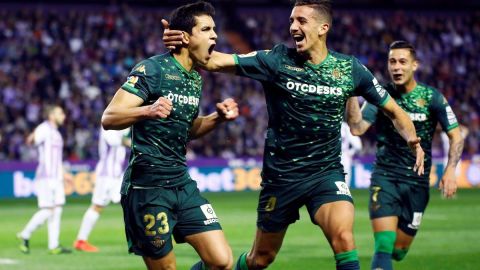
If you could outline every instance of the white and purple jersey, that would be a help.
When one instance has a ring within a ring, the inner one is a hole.
[[[63,152],[63,139],[57,127],[53,126],[49,121],[45,121],[36,128],[34,132],[34,141],[39,153],[39,163],[36,172],[36,179],[53,179],[62,180],[63,178],[62,158]]]
[[[126,154],[126,147],[122,144],[123,138],[128,132],[128,129],[124,130],[104,130],[102,127],[100,131],[99,142],[99,162],[98,162],[95,170],[97,177],[120,178],[123,172],[123,164],[125,160]]]

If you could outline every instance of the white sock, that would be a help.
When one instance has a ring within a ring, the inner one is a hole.
[[[86,241],[87,240],[89,235],[96,223],[99,218],[100,214],[96,211],[94,210],[90,207],[85,213],[82,222],[77,238],[77,240],[82,240]]]
[[[59,246],[60,226],[61,221],[62,207],[60,206],[56,206],[53,211],[53,215],[49,218],[48,223],[48,248],[51,249],[57,248]]]
[[[30,239],[31,236],[33,232],[39,228],[52,214],[52,210],[50,209],[40,209],[34,214],[20,234],[20,236],[24,239]]]

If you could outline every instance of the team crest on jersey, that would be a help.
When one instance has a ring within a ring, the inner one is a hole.
[[[133,87],[135,87],[135,85],[138,81],[138,77],[136,76],[129,76],[127,79],[127,84]]]
[[[332,77],[337,80],[338,80],[342,77],[342,73],[337,69],[334,69],[332,72]]]
[[[424,107],[426,105],[426,101],[423,99],[417,99],[416,101],[416,105],[420,107]]]
[[[158,235],[157,238],[156,236],[152,242],[151,240],[151,244],[157,248],[160,248],[164,246],[166,241],[161,239]]]
[[[145,65],[140,65],[140,66],[134,69],[134,71],[136,71],[144,74],[145,76],[146,74],[146,70]]]

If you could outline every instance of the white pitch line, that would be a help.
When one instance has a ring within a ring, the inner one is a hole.
[[[12,265],[20,263],[16,260],[11,259],[7,258],[0,258],[0,265]]]

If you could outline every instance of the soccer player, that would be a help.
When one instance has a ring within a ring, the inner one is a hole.
[[[411,173],[411,165],[414,161],[400,135],[396,133],[391,121],[373,105],[368,102],[361,111],[357,100],[353,99],[347,102],[348,121],[353,135],[361,135],[375,122],[377,129],[377,150],[375,166],[371,179],[369,208],[371,221],[375,242],[375,252],[370,269],[392,269],[392,259],[399,261],[405,257],[412,242],[418,230],[429,199],[429,174],[419,175]],[[386,86],[387,91],[410,116],[421,139],[421,145],[426,154],[425,169],[429,173],[431,166],[431,149],[433,135],[438,122],[449,137],[450,146],[448,163],[440,182],[440,189],[446,198],[452,197],[456,191],[455,168],[460,158],[463,147],[463,139],[454,113],[444,97],[436,89],[416,81],[414,75],[419,65],[414,47],[410,43],[403,41],[395,41],[390,46],[388,61],[388,70],[392,82]]]
[[[233,55],[213,52],[212,59],[203,67],[211,71],[230,72],[257,80],[263,84],[269,116],[269,122],[265,144],[262,177],[262,188],[259,199],[256,237],[250,252],[242,254],[236,264],[236,269],[265,269],[272,263],[280,249],[289,225],[299,219],[299,208],[305,205],[313,223],[319,226],[330,243],[336,262],[337,269],[359,269],[358,257],[354,242],[353,231],[354,210],[353,201],[348,187],[345,183],[344,171],[340,161],[341,151],[340,130],[347,98],[360,95],[379,107],[392,118],[398,130],[417,156],[417,160],[411,164],[418,173],[423,173],[423,153],[412,122],[407,115],[378,83],[371,73],[353,57],[331,51],[326,47],[326,37],[332,21],[330,1],[306,1],[296,1],[290,17],[290,33],[295,42],[295,48],[278,45],[271,50],[257,51],[244,55]],[[167,29],[164,33],[164,41],[168,48],[182,42],[182,32]],[[163,21],[164,27],[168,29],[168,22]]]
[[[186,163],[186,145],[188,140],[203,136],[223,122],[234,120],[238,115],[238,106],[234,100],[229,98],[216,105],[216,112],[206,116],[198,116],[202,84],[202,80],[199,73],[193,69],[199,64],[205,65],[209,60],[217,39],[213,17],[214,9],[208,2],[199,2],[182,6],[173,11],[170,18],[172,25],[185,32],[186,44],[171,53],[154,56],[139,63],[134,67],[126,83],[121,86],[103,114],[102,124],[105,129],[121,129],[132,126],[132,143],[130,161],[124,177],[121,202],[123,211],[129,251],[142,256],[148,269],[176,269],[176,262],[172,244],[172,234],[177,243],[186,242],[193,246],[202,259],[191,269],[231,269],[233,264],[232,252],[225,238],[218,219],[210,203],[200,195],[197,185],[189,176]]]
[[[63,178],[63,166],[62,162],[63,148],[63,139],[57,128],[64,123],[65,117],[64,111],[61,107],[52,105],[45,106],[45,121],[35,128],[34,132],[27,137],[27,144],[34,144],[38,149],[38,159],[39,163],[36,169],[35,178],[35,186],[39,210],[35,213],[22,231],[16,235],[21,241],[20,250],[27,255],[30,251],[29,240],[34,231],[35,231],[48,220],[48,245],[49,253],[54,255],[58,254],[71,253],[69,249],[62,247],[59,242],[62,208],[65,203],[65,196]]]
[[[351,175],[352,168],[352,164],[353,156],[362,149],[362,143],[359,137],[351,134],[349,126],[346,122],[342,122],[341,129],[341,138],[342,142],[341,153],[341,162],[344,168],[345,174],[345,179],[346,183],[350,188],[352,173]]]
[[[74,243],[74,248],[80,251],[91,252],[99,252],[98,248],[88,242],[88,237],[105,207],[111,202],[116,203],[120,203],[120,193],[121,181],[123,174],[123,164],[125,160],[126,152],[126,147],[131,147],[131,141],[128,136],[129,134],[129,129],[121,130],[105,130],[101,127],[100,132],[98,150],[99,148],[99,161],[96,166],[95,172],[96,178],[92,199],[92,204],[85,213],[81,224],[77,239]]]

